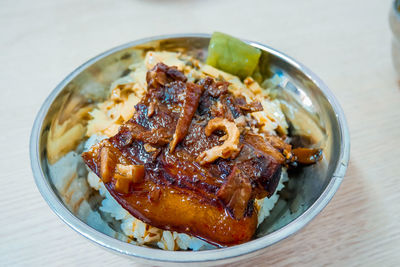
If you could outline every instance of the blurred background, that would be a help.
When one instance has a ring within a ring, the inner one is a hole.
[[[287,54],[302,62],[326,82],[338,99],[346,114],[350,129],[352,150],[350,166],[343,183],[331,202],[315,220],[299,233],[271,247],[267,254],[238,264],[237,266],[269,265],[284,266],[301,266],[338,265],[342,266],[383,264],[392,267],[400,262],[398,251],[400,244],[400,194],[399,142],[400,138],[400,107],[399,82],[392,62],[391,33],[389,23],[389,11],[393,4],[392,0],[310,0],[306,1],[292,0],[229,0],[99,0],[95,1],[69,0],[50,1],[2,0],[0,4],[0,115],[1,120],[0,151],[1,178],[4,193],[0,195],[0,209],[3,214],[0,218],[0,265],[108,265],[135,264],[128,259],[106,252],[78,235],[55,216],[40,195],[34,183],[29,164],[28,142],[33,120],[41,105],[54,87],[68,74],[87,60],[106,50],[127,42],[146,37],[175,33],[210,33],[220,31],[238,37],[263,43]]]

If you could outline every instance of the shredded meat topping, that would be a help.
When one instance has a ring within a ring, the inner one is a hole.
[[[319,161],[322,155],[322,151],[321,149],[317,149],[303,148],[299,147],[301,148],[296,148],[292,150],[292,154],[293,153],[295,157],[294,157],[296,162],[307,165],[312,164],[313,164]]]
[[[121,193],[125,194],[129,193],[130,187],[132,183],[139,183],[143,181],[144,173],[144,166],[142,165],[127,165],[117,164],[116,167],[116,171],[114,177],[117,180],[115,184],[115,190]]]
[[[148,130],[144,127],[138,124],[134,123],[128,123],[122,127],[120,132],[124,131],[126,134],[127,145],[134,140],[145,142],[152,145],[157,145],[162,146],[168,144],[170,140],[171,136],[170,131],[165,128],[161,128]]]
[[[218,130],[222,130],[226,133],[223,144],[219,146],[216,146],[208,150],[203,152],[198,156],[196,160],[202,165],[213,162],[220,157],[226,159],[235,157],[240,150],[239,145],[238,147],[239,142],[240,132],[235,123],[231,122],[226,119],[220,118],[215,118],[210,120],[205,128],[205,132],[206,136],[210,136],[214,131]]]
[[[192,83],[187,83],[186,91],[185,96],[185,101],[182,113],[179,118],[173,139],[170,145],[170,152],[173,152],[176,146],[179,142],[183,140],[187,133],[193,117],[197,109],[199,102],[203,89],[203,87],[197,85]]]
[[[251,194],[252,190],[250,182],[247,177],[246,178],[236,165],[227,179],[226,183],[221,187],[217,193],[217,197],[219,197],[224,203],[228,209],[231,214],[237,219],[242,219],[245,213]]]
[[[142,165],[129,165],[117,164],[116,167],[116,178],[122,177],[130,180],[134,183],[138,183],[142,181],[143,181],[144,173],[144,166]]]
[[[236,99],[236,103],[241,110],[248,113],[262,111],[263,109],[263,108],[262,104],[258,101],[254,101],[250,103],[247,103],[245,97],[243,96],[238,96]]]
[[[178,71],[179,70],[175,67],[169,67],[166,65],[162,63],[158,63],[151,71],[147,72],[146,79],[148,85],[148,89],[153,89],[153,88],[157,89],[159,86],[163,86],[169,82],[174,81],[179,81],[186,82],[187,79],[182,72]]]
[[[265,140],[262,136],[250,133],[246,133],[244,137],[244,141],[251,146],[257,151],[266,156],[270,155],[276,159],[280,164],[284,164],[285,157],[269,142]]]
[[[113,156],[110,152],[110,149],[107,147],[102,147],[100,151],[100,171],[101,177],[104,183],[110,182],[114,173],[115,163],[115,159],[114,161]]]

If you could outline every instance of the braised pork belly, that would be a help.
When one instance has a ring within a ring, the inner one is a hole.
[[[304,148],[293,151],[291,145],[284,142],[284,138],[277,136],[267,136],[258,132],[257,125],[248,114],[262,110],[262,105],[256,101],[248,103],[244,96],[234,96],[228,89],[229,83],[208,77],[195,82],[188,82],[186,77],[174,67],[159,63],[147,73],[147,93],[136,106],[133,117],[120,127],[119,131],[116,135],[93,146],[89,151],[82,154],[84,160],[91,170],[101,178],[108,190],[121,206],[137,218],[148,224],[164,230],[170,230],[198,237],[218,246],[229,246],[246,242],[252,238],[257,228],[257,211],[254,207],[254,200],[271,196],[275,191],[280,178],[282,166],[298,162],[308,164],[316,162],[320,155],[320,151],[312,151]]]

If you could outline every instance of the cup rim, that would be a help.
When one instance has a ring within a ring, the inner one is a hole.
[[[106,51],[92,58],[73,71],[53,89],[42,105],[35,119],[30,138],[30,156],[32,172],[37,186],[42,196],[56,215],[62,219],[66,224],[86,238],[105,248],[128,256],[132,256],[149,261],[176,263],[205,262],[226,260],[256,252],[292,235],[309,223],[329,202],[337,190],[343,179],[348,165],[350,154],[350,136],[344,112],[333,94],[323,81],[304,65],[283,53],[268,46],[257,42],[243,40],[251,45],[273,54],[288,62],[302,72],[317,85],[332,106],[337,118],[340,135],[340,154],[331,179],[322,193],[309,208],[293,221],[281,228],[263,237],[235,246],[211,250],[199,251],[173,251],[157,250],[157,254],[153,248],[137,246],[115,239],[94,229],[79,219],[66,208],[54,191],[42,169],[40,159],[39,142],[44,120],[52,103],[66,85],[85,69],[101,59],[123,49],[153,41],[174,38],[196,37],[201,38],[210,38],[211,34],[197,33],[188,33],[186,34],[173,34],[150,37],[126,43]]]
[[[398,8],[400,7],[400,0],[393,0],[391,7],[391,10],[395,16],[397,20],[400,20],[400,12]]]

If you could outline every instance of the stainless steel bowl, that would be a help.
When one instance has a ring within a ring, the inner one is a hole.
[[[37,116],[31,133],[30,148],[31,165],[36,183],[43,197],[52,209],[65,223],[88,239],[112,251],[133,257],[137,260],[155,264],[199,263],[208,264],[227,263],[259,254],[269,246],[295,233],[313,219],[327,204],[337,190],[344,176],[349,159],[350,139],[344,114],[336,99],[326,85],[313,73],[300,63],[280,52],[265,45],[249,41],[249,44],[262,50],[264,54],[268,54],[270,70],[280,76],[279,83],[275,91],[282,102],[293,108],[285,109],[293,128],[308,135],[308,140],[324,148],[324,160],[315,165],[305,168],[291,179],[288,185],[293,192],[293,198],[287,201],[280,200],[269,216],[258,229],[254,240],[243,244],[227,248],[196,252],[190,251],[164,251],[146,247],[142,247],[123,242],[96,230],[78,218],[76,214],[68,209],[52,181],[49,171],[47,153],[51,140],[48,135],[56,117],[62,116],[65,121],[77,110],[65,110],[66,105],[75,95],[87,102],[100,101],[105,96],[111,82],[122,75],[128,66],[140,58],[140,54],[148,49],[179,50],[202,58],[206,56],[210,35],[206,34],[182,34],[148,38],[125,44],[103,53],[90,60],[68,75],[51,93],[42,106]]]

